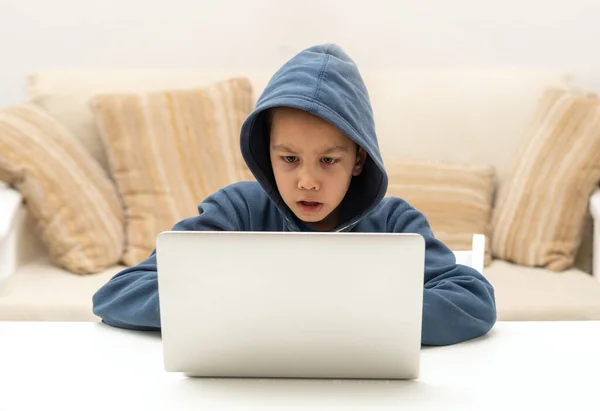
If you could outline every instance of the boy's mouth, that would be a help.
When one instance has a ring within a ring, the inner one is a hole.
[[[322,203],[313,201],[298,201],[297,204],[300,210],[304,213],[311,214],[318,213],[321,209],[323,205]]]

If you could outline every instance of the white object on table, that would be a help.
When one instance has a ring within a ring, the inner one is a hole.
[[[22,200],[21,194],[17,190],[10,188],[0,181],[0,284],[15,271],[17,252],[16,224],[17,216]]]
[[[484,274],[485,247],[486,243],[486,238],[484,234],[474,234],[472,238],[472,249],[463,251],[453,251],[456,259],[456,263],[472,267],[476,269],[479,273]]]
[[[595,278],[600,282],[600,189],[596,189],[593,193],[590,199],[589,204],[589,210],[593,219],[593,245],[594,243],[593,262],[592,273]]]
[[[421,354],[421,377],[415,381],[349,380],[195,379],[163,371],[161,337],[156,333],[123,330],[96,323],[62,323],[0,322],[0,410],[58,409],[63,410],[175,410],[288,409],[441,410],[550,409],[599,410],[600,405],[596,391],[598,386],[600,322],[517,322],[499,323],[486,337],[447,347],[424,347]]]

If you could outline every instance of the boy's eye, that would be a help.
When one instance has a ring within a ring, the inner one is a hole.
[[[337,159],[333,158],[323,158],[321,161],[326,164],[335,164],[337,161]]]
[[[295,156],[283,156],[282,158],[285,162],[290,163],[296,162],[299,159]]]

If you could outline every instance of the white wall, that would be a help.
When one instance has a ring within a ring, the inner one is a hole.
[[[321,42],[339,42],[364,68],[370,65],[413,66],[540,66],[570,70],[580,77],[588,88],[600,92],[600,0],[594,0],[393,0],[370,0],[354,1],[332,0],[168,0],[103,0],[99,1],[65,0],[0,0],[0,106],[23,100],[23,77],[29,72],[46,69],[86,67],[190,67],[236,65],[263,66],[272,70],[302,48]]]

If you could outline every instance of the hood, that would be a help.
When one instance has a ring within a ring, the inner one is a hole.
[[[277,190],[270,160],[269,149],[269,126],[265,110],[275,107],[285,106],[304,110],[322,118],[338,128],[367,152],[367,160],[360,175],[353,177],[347,193],[342,203],[340,224],[333,231],[348,230],[373,210],[386,195],[388,180],[381,155],[375,130],[373,114],[368,92],[355,62],[337,45],[319,45],[304,50],[285,63],[272,77],[258,100],[254,109],[242,125],[240,142],[242,155],[249,169],[267,194],[284,215],[291,230],[302,230],[302,224],[285,204]]]

